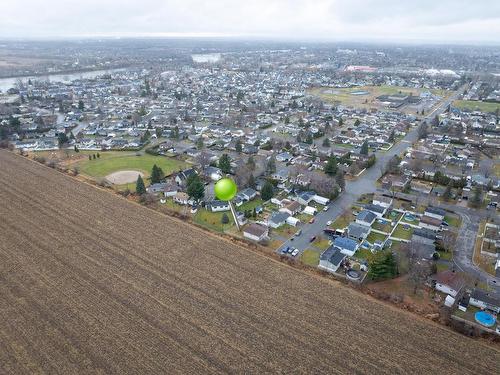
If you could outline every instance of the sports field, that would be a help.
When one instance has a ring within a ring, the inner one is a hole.
[[[397,86],[382,85],[380,86],[361,86],[345,88],[319,87],[312,88],[308,90],[308,94],[318,97],[327,102],[334,104],[341,104],[347,106],[358,108],[382,108],[381,104],[376,99],[378,96],[385,95],[406,94],[407,95],[411,94],[417,96],[424,92],[428,91],[442,99],[451,95],[451,91],[432,89],[412,88]]]
[[[186,164],[175,159],[163,156],[157,156],[146,154],[137,155],[135,152],[112,152],[101,152],[99,158],[90,160],[85,157],[76,164],[80,169],[80,173],[84,174],[90,177],[99,178],[105,177],[112,173],[124,170],[128,171],[133,170],[141,172],[148,177],[154,164],[160,167],[166,175],[184,168]]]
[[[460,109],[466,109],[472,111],[479,111],[489,113],[495,113],[496,109],[500,111],[500,103],[486,102],[479,101],[461,100],[457,100],[453,102],[453,106]]]
[[[0,151],[0,293],[0,374],[161,374],[188,373],[197,374],[332,373],[367,374],[497,374],[500,361],[500,351],[408,313],[385,305],[336,282],[298,270],[186,224],[71,178],[54,170],[5,151]]]

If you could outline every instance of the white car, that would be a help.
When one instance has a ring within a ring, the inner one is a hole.
[[[324,212],[328,211],[329,207],[330,206],[325,206],[323,209]]]
[[[294,249],[292,253],[291,252],[291,256],[295,257],[299,252],[299,250],[298,249]]]
[[[333,223],[332,222],[330,219],[329,221],[327,221],[326,225],[329,226]]]

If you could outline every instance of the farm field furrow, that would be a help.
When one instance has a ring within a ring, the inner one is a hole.
[[[0,320],[0,373],[118,373],[305,373],[450,373],[490,374],[499,372],[500,354],[498,350],[410,314],[396,310],[335,282],[305,273],[228,242],[192,226],[137,205],[8,152],[0,151]]]

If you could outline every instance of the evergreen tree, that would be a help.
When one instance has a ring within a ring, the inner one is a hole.
[[[345,188],[345,179],[343,170],[339,169],[337,169],[337,171],[335,175],[335,180],[337,184],[342,190],[342,192]]]
[[[359,119],[356,119],[354,125],[355,127],[356,125],[356,127],[360,125],[360,123],[361,123]]]
[[[369,150],[368,146],[368,142],[366,141],[364,141],[362,145],[360,150],[360,154],[364,155],[368,155]]]
[[[194,199],[198,201],[204,197],[205,189],[204,185],[197,173],[194,173],[188,177],[187,182],[186,180],[187,189],[186,191],[189,197]]]
[[[273,154],[269,159],[266,165],[266,171],[268,174],[272,174],[272,173],[276,172],[276,160]]]
[[[306,137],[305,143],[310,144],[314,143],[313,142],[313,138],[312,133],[308,132],[308,133]]]
[[[204,145],[203,138],[201,137],[199,137],[196,142],[196,145],[197,149],[203,149]]]
[[[249,176],[247,184],[249,188],[255,189],[256,187],[256,182],[254,177],[253,174],[249,174],[251,175]]]
[[[261,192],[261,196],[263,200],[263,201],[267,201],[273,197],[274,193],[274,188],[272,184],[268,181],[266,181],[266,182],[262,188]]]
[[[253,156],[249,156],[247,161],[247,165],[252,171],[255,170],[256,165]]]
[[[452,197],[452,183],[450,180],[450,182],[447,186],[443,194],[443,197],[445,201],[449,201]]]
[[[59,148],[61,148],[68,143],[69,140],[66,134],[64,133],[59,133],[58,136],[58,140]]]
[[[397,265],[393,255],[391,251],[380,251],[370,256],[369,263],[369,267],[368,276],[373,280],[380,280],[392,278],[396,276],[397,272]]]
[[[338,162],[336,157],[332,155],[332,156],[329,157],[324,169],[325,174],[326,174],[333,177],[337,172],[338,166]]]
[[[478,207],[481,205],[482,201],[482,187],[479,185],[477,185],[474,191],[474,194],[471,202],[474,207]]]
[[[151,177],[151,184],[158,183],[163,179],[164,175],[162,169],[155,164],[154,164],[152,168]]]
[[[325,147],[330,147],[330,142],[328,138],[329,137],[325,137],[322,144],[324,148]]]
[[[139,175],[136,182],[136,192],[138,195],[142,195],[146,193],[146,188],[143,180],[141,176]]]
[[[396,131],[392,130],[389,136],[388,141],[392,143],[395,141],[395,132]]]
[[[218,166],[221,170],[223,173],[227,174],[231,172],[231,160],[228,154],[224,153],[225,154],[222,154],[219,160]]]
[[[79,150],[77,146],[75,144],[74,149],[74,150],[77,154],[79,151]]]
[[[81,111],[85,110],[84,109],[84,102],[80,99],[78,103],[78,109]]]
[[[229,218],[227,214],[225,213],[224,213],[221,218],[221,223],[224,225],[229,224]]]
[[[236,140],[235,147],[236,152],[241,153],[242,151],[242,143],[240,139],[239,138]]]

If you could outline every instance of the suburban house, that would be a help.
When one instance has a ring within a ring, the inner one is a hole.
[[[223,177],[223,173],[222,172],[219,168],[211,166],[207,166],[204,171],[204,175],[209,178],[213,181],[217,181],[221,179]]]
[[[287,201],[289,202],[278,210],[281,212],[285,212],[293,216],[294,215],[301,211],[301,205],[296,201]]]
[[[425,216],[431,217],[441,221],[443,221],[446,214],[446,212],[442,209],[434,207],[429,207],[431,206],[427,207],[424,213]]]
[[[342,254],[338,248],[332,246],[327,249],[320,255],[320,259],[318,267],[319,268],[329,272],[336,272],[346,257],[346,255]]]
[[[187,205],[188,203],[189,198],[188,194],[187,194],[183,192],[177,192],[173,197],[173,201],[179,204],[183,205]]]
[[[386,207],[374,204],[368,204],[366,205],[365,206],[365,210],[368,210],[374,213],[377,217],[382,218],[385,213],[387,209]]]
[[[366,226],[371,227],[377,217],[374,213],[368,210],[363,210],[357,215],[356,219],[356,223]]]
[[[418,257],[422,259],[428,259],[426,260],[432,259],[434,254],[436,251],[434,241],[428,238],[413,234],[411,238],[411,243],[416,245],[412,248],[414,248]]]
[[[260,224],[252,223],[248,225],[243,229],[243,236],[251,240],[259,242],[268,237],[268,227],[265,226]]]
[[[240,196],[244,199],[244,200],[249,201],[255,198],[257,194],[257,193],[254,189],[250,188],[246,188],[237,194]]]
[[[331,201],[328,198],[320,196],[320,195],[315,194],[312,199],[317,203],[323,205],[329,205],[327,204]]]
[[[175,178],[175,182],[179,185],[185,185],[186,182],[190,175],[197,174],[196,170],[192,168],[189,169],[184,170],[180,172],[179,172]]]
[[[294,199],[300,204],[306,206],[307,206],[316,194],[313,192],[306,191],[298,194],[297,195]]]
[[[350,238],[344,237],[337,237],[334,241],[333,246],[339,249],[342,254],[349,256],[353,256],[356,251],[357,251],[358,247],[358,242]]]
[[[285,224],[287,220],[290,215],[288,213],[282,212],[273,212],[268,219],[268,226],[272,228],[277,228]]]
[[[347,229],[348,237],[354,239],[358,241],[362,241],[366,239],[366,238],[370,232],[371,228],[367,226],[354,222],[353,222],[351,223],[350,223]]]
[[[314,207],[310,206],[306,206],[302,212],[309,215],[313,215],[312,216],[316,214],[317,213],[317,209]]]
[[[437,231],[441,228],[442,220],[432,217],[425,215],[423,215],[420,220],[420,227],[427,229],[434,230],[432,231]]]
[[[492,292],[487,292],[483,290],[475,288],[472,293],[470,297],[469,304],[478,307],[482,309],[487,309],[496,312],[498,315],[500,312],[500,295]]]
[[[434,278],[435,282],[435,289],[442,292],[450,295],[453,297],[455,297],[465,284],[464,280],[456,272],[449,270],[448,270],[437,273]]]
[[[155,183],[153,184],[152,184],[146,189],[148,193],[153,193],[153,194],[157,193],[164,192],[165,189],[167,185],[167,183]]]
[[[229,211],[230,209],[230,205],[228,201],[213,200],[207,204],[207,209],[209,209],[213,212],[218,212]]]
[[[375,197],[374,195],[373,201],[372,201],[374,205],[381,206],[387,209],[388,208],[392,205],[393,201],[393,199],[392,198],[380,195],[376,195]]]

